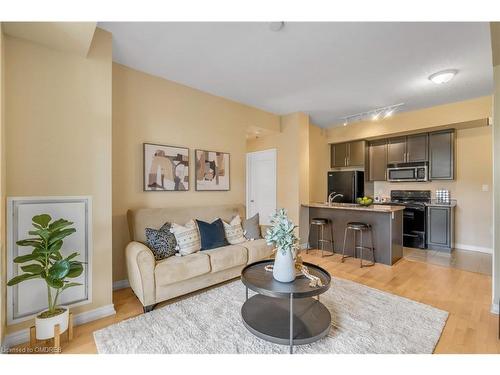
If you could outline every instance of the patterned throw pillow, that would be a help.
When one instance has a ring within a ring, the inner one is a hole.
[[[191,220],[184,226],[174,223],[172,224],[171,231],[174,235],[176,239],[177,243],[177,249],[181,255],[188,255],[196,252],[201,249],[201,242],[199,233],[195,221]]]
[[[243,234],[243,229],[241,223],[241,219],[239,215],[237,215],[231,220],[229,224],[223,221],[226,238],[229,243],[233,245],[242,243],[246,241],[246,239]]]
[[[176,252],[177,242],[174,235],[170,232],[171,224],[166,222],[159,230],[148,228],[145,229],[146,242],[147,246],[151,249],[154,255],[156,261],[158,261],[169,257],[175,255]]]

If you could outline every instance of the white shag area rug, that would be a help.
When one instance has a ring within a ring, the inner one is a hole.
[[[238,280],[179,301],[136,317],[129,319],[94,332],[94,338],[99,353],[187,353],[191,354],[280,353],[288,353],[288,347],[268,342],[255,336],[246,329],[241,320],[240,311],[245,299],[245,286]],[[343,279],[333,278],[331,288],[320,297],[322,303],[331,311],[332,321],[330,333],[324,338],[311,344],[294,347],[294,353],[432,353],[439,339],[449,313],[433,307]]]

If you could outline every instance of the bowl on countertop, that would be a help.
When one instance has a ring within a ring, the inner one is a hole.
[[[363,197],[365,198],[357,198],[356,200],[357,204],[361,206],[368,207],[372,205],[373,203],[373,198],[367,197]],[[366,198],[368,199],[363,199]]]

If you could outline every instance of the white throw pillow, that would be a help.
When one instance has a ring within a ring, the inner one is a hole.
[[[201,249],[201,242],[199,233],[198,229],[194,220],[191,220],[184,226],[174,223],[172,224],[171,231],[174,235],[176,239],[177,243],[177,249],[181,255],[188,255],[196,252]]]
[[[239,244],[245,242],[246,238],[244,236],[243,229],[241,223],[241,219],[239,215],[237,215],[231,220],[229,224],[223,221],[225,233],[227,241],[232,245]]]

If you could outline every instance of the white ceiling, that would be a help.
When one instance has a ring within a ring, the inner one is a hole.
[[[339,124],[345,116],[403,102],[406,111],[492,94],[493,87],[489,23],[289,23],[279,32],[270,31],[268,23],[180,23],[104,22],[97,25],[113,33],[113,49],[114,61],[136,69],[220,96],[278,114],[302,111],[310,115],[312,122],[323,127]],[[458,74],[449,84],[437,85],[427,79],[429,75],[437,71],[451,68],[460,70]]]

